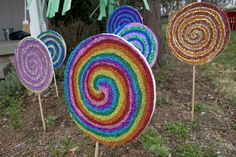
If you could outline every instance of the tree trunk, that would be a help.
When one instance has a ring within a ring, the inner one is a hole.
[[[156,36],[158,40],[159,47],[158,56],[158,64],[160,65],[165,63],[166,55],[166,53],[162,37],[162,33],[161,18],[161,10],[160,12],[161,6],[161,0],[148,0],[149,5],[150,7],[150,11],[149,11],[145,9],[143,12],[143,14],[144,24],[151,28],[156,35]]]
[[[174,0],[171,0],[170,3],[170,11],[172,11],[174,7]]]
[[[177,10],[181,7],[180,6],[179,0],[176,0]]]

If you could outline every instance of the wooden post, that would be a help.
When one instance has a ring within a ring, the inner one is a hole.
[[[195,98],[195,68],[196,68],[194,64],[193,66],[193,76],[192,89],[192,113],[191,122],[193,122],[194,118],[194,112]]]
[[[42,105],[41,101],[41,97],[39,93],[38,96],[38,97],[40,109],[41,117],[43,125],[44,131],[46,131],[46,127],[44,118]]]
[[[56,92],[57,99],[59,96],[58,89],[56,80],[55,71],[54,69],[54,77],[53,75],[54,79],[54,83]]]
[[[96,142],[95,153],[95,157],[98,157],[99,153],[99,144],[100,143]]]

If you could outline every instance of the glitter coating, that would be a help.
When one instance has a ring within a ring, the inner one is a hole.
[[[16,71],[18,75],[20,80],[25,87],[32,91],[36,93],[40,93],[47,89],[50,84],[52,80],[53,74],[53,67],[51,58],[48,50],[46,46],[39,39],[31,37],[26,37],[28,38],[25,38],[19,43],[14,52],[14,56],[16,67]]]
[[[141,16],[139,12],[134,8],[130,6],[126,5],[122,5],[122,6],[117,7],[108,18],[107,23],[106,29],[108,33],[112,33],[117,29],[122,26],[124,26],[130,23],[135,22],[139,23],[143,23],[142,17]]]
[[[47,31],[43,32],[37,37],[47,46],[47,47],[49,51],[52,58],[53,64],[54,69],[55,69],[59,68],[62,64],[66,57],[66,45],[64,40],[62,36],[58,33],[54,31],[50,30]]]
[[[132,44],[137,48],[140,50],[140,51],[144,56],[151,67],[153,66],[157,58],[158,52],[158,42],[155,35],[151,29],[144,25],[140,23],[131,23],[119,28],[113,33],[120,36],[131,43]]]
[[[230,34],[230,26],[227,18],[223,11],[218,8],[212,4],[203,2],[197,3],[192,3],[182,8],[174,15],[171,18],[167,28],[167,37],[168,45],[172,52],[177,58],[186,63],[195,65],[202,64],[209,62],[216,58],[225,48],[229,42]]]
[[[111,34],[99,34],[86,39],[75,48],[69,57],[64,74],[64,87],[68,109],[71,116],[82,130],[90,137],[94,140],[106,145],[112,146],[125,144],[137,138],[148,124],[151,118],[155,108],[156,96],[155,80],[150,67],[141,53],[131,44],[117,35]]]

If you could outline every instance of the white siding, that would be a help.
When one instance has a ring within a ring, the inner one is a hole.
[[[0,40],[4,40],[4,38],[2,28],[14,28],[15,32],[17,30],[22,30],[22,22],[24,19],[24,0],[0,0]]]

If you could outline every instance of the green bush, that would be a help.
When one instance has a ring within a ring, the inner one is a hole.
[[[19,100],[25,92],[25,88],[24,87],[19,80],[15,72],[13,71],[6,76],[5,80],[0,81],[0,108],[2,109],[10,105],[12,101]]]
[[[13,71],[6,76],[5,80],[0,81],[0,112],[2,112],[2,115],[6,117],[11,125],[11,127],[15,129],[20,128],[22,127],[22,123],[20,119],[21,114],[22,110],[21,106],[22,102],[21,99],[22,97],[25,93],[25,89],[24,87],[19,80],[15,72]]]
[[[21,121],[20,118],[22,110],[21,105],[20,107],[21,103],[22,102],[18,102],[20,101],[14,99],[10,99],[10,105],[4,109],[4,115],[8,118],[12,128],[15,129],[21,128],[23,126]]]

